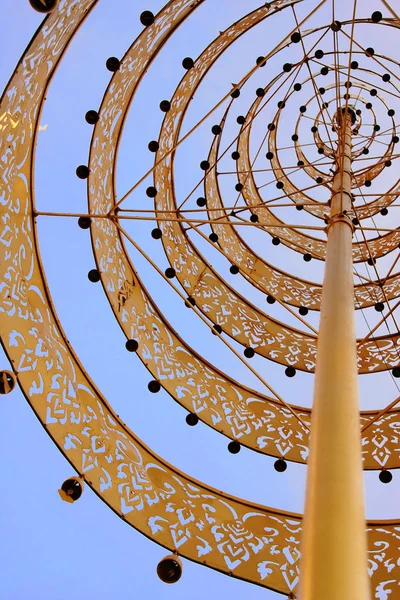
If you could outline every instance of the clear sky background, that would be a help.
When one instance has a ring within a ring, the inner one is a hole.
[[[0,416],[3,425],[0,440],[0,458],[2,471],[0,526],[1,599],[8,600],[104,600],[111,597],[195,599],[239,598],[273,600],[282,596],[185,561],[183,578],[173,587],[159,582],[154,569],[166,552],[125,524],[87,487],[81,500],[73,505],[62,503],[56,490],[73,471],[39,424],[19,390],[1,399]],[[125,341],[100,285],[89,284],[86,273],[94,266],[89,233],[78,229],[76,219],[42,219],[39,224],[39,241],[53,299],[65,331],[87,371],[118,414],[143,441],[179,469],[212,486],[255,502],[301,513],[303,507],[306,467],[290,464],[284,474],[275,473],[273,459],[243,448],[236,457],[227,453],[227,439],[203,424],[191,429],[185,423],[186,412],[163,391],[154,396],[146,390],[151,377],[137,357],[124,351]],[[92,128],[83,120],[87,110],[98,108],[110,77],[104,63],[109,56],[122,57],[142,28],[138,15],[147,8],[155,13],[163,6],[163,0],[101,0],[73,41],[48,93],[37,150],[36,194],[39,210],[86,212],[86,184],[75,177],[76,165],[87,163]],[[157,138],[162,116],[157,106],[162,99],[170,98],[183,73],[180,61],[186,56],[196,57],[218,32],[261,3],[250,0],[209,0],[182,26],[151,67],[134,102],[126,124],[119,157],[117,187],[120,196],[151,166],[154,156],[146,149],[149,141]],[[137,253],[131,252],[132,259],[144,282],[171,323],[190,345],[221,369],[261,391],[261,385],[203,325]],[[195,98],[184,125],[184,132],[252,67],[256,58],[267,52],[294,23],[290,12],[277,18],[279,26],[271,27],[272,20],[262,24],[223,57],[207,78]],[[0,85],[2,89],[42,18],[23,0],[0,0]],[[176,178],[178,196],[184,197],[201,176],[198,164],[206,158],[212,139],[210,128],[222,116],[220,110],[191,138],[177,157]],[[310,406],[313,376],[301,373],[291,380],[284,377],[284,368],[257,357],[252,363],[288,402]],[[368,518],[399,518],[399,478],[395,472],[392,484],[383,487],[376,472],[365,474]],[[251,239],[259,253],[275,264],[310,280],[321,281],[323,265],[315,261],[307,265],[297,254],[281,246],[274,248],[267,235]],[[229,263],[207,244],[193,236],[202,251],[235,287],[271,315],[301,328],[299,323],[278,306],[268,307],[263,297],[241,278],[229,275]],[[364,409],[384,407],[398,394],[388,373],[360,377],[361,403]],[[152,223],[129,226],[129,231],[164,270],[168,265],[159,243],[151,239]],[[250,87],[253,93],[238,100],[237,114],[245,112],[253,100],[255,89],[271,79],[266,69],[256,75]],[[130,199],[131,206],[150,206],[143,192],[150,182],[145,182]],[[383,6],[378,0],[366,0],[361,3],[364,17]],[[315,3],[307,2],[297,10],[301,18]],[[370,324],[376,323],[377,316],[371,308],[366,312]],[[379,41],[390,54],[390,34]],[[272,113],[264,116],[255,139],[269,121]],[[221,186],[228,195],[234,184],[232,178]],[[283,133],[289,141],[292,130],[283,123]],[[350,3],[338,2],[347,17]],[[317,315],[310,315],[310,323],[317,324]],[[358,319],[359,333],[363,333],[362,319]],[[360,28],[360,40],[368,35]],[[4,355],[0,364],[8,366]],[[276,64],[286,62],[281,56]]]

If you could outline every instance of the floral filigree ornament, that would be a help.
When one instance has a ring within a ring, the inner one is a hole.
[[[301,516],[248,503],[216,491],[178,472],[148,450],[112,411],[79,362],[59,325],[42,270],[33,223],[32,178],[33,151],[41,111],[49,82],[75,32],[97,2],[93,0],[66,0],[46,19],[24,55],[2,98],[0,114],[24,116],[2,139],[1,248],[1,338],[23,392],[48,432],[80,475],[114,511],[134,527],[172,551],[226,573],[289,595],[295,593],[299,577]],[[123,242],[124,234],[112,199],[115,195],[113,174],[119,140],[129,104],[151,61],[180,24],[205,0],[171,0],[137,38],[114,74],[105,95],[90,147],[89,205],[94,252],[104,288],[124,332],[146,348],[146,357],[137,352],[170,395],[213,427],[258,451],[300,462],[307,460],[310,411],[288,405],[279,398],[256,393],[230,378],[202,359],[173,331],[135,273]],[[211,66],[230,45],[253,26],[298,2],[279,0],[256,9],[220,34],[188,71],[173,96],[160,133],[154,173],[156,215],[167,257],[193,309],[200,317],[219,324],[225,334],[262,355],[284,365],[314,371],[317,337],[276,321],[241,297],[207,262],[184,231],[181,222],[164,216],[178,214],[172,175],[174,154],[188,103]],[[321,286],[294,278],[261,260],[237,235],[232,223],[227,223],[231,241],[219,241],[219,247],[258,288],[287,303],[318,309]],[[237,141],[240,155],[236,161],[249,176],[238,178],[247,208],[254,208],[262,227],[299,252],[309,251],[315,258],[324,256],[325,242],[286,226],[264,204],[249,161],[249,124],[258,105],[254,104],[244,121]],[[367,524],[370,543],[370,573],[377,598],[397,597],[398,580],[399,523],[380,522]],[[363,437],[366,468],[399,467],[398,414],[395,409],[380,416]],[[396,335],[360,341],[360,372],[375,372],[398,364]],[[219,143],[212,144],[204,183],[211,208],[217,208],[227,218],[218,186]],[[374,258],[387,253],[399,241],[395,230],[354,250],[361,258],[373,248]],[[374,212],[393,202],[398,188],[371,203]],[[311,194],[293,185],[290,194],[311,204],[318,202]],[[390,299],[396,297],[398,275],[387,278]],[[363,169],[360,179],[377,178],[382,168]],[[288,178],[282,161],[272,167],[278,179]],[[361,306],[371,305],[371,298],[357,289],[355,295]],[[380,414],[376,411],[362,414],[363,427]],[[227,99],[245,84],[251,73],[225,95]],[[276,133],[269,138],[271,153],[277,152]],[[384,157],[387,163],[397,142],[391,141]],[[329,144],[320,134],[316,144]],[[316,204],[315,213],[321,217],[322,210]],[[393,20],[381,23],[395,28]],[[308,173],[318,175],[312,165]],[[280,50],[275,48],[265,60]]]

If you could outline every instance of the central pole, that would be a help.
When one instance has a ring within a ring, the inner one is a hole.
[[[336,170],[332,186],[331,209],[327,232],[327,249],[321,309],[311,428],[310,456],[308,463],[307,486],[301,550],[302,554],[299,600],[370,600],[371,596],[367,565],[367,552],[358,389],[358,378],[355,323],[352,245],[353,226],[348,214],[352,212],[351,179],[352,125],[355,115],[351,108],[342,108],[335,116],[338,141],[336,156]]]

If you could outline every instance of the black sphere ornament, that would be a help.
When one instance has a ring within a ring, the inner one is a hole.
[[[99,120],[99,116],[98,112],[93,110],[90,110],[86,113],[85,118],[86,122],[91,125],[95,125],[98,121]]]
[[[239,442],[235,441],[231,441],[228,445],[228,451],[232,454],[238,454],[240,451],[241,447]]]
[[[197,415],[192,413],[189,413],[186,417],[186,423],[190,426],[192,427],[197,425],[199,421],[199,419]]]
[[[282,181],[278,181],[276,185],[277,189],[283,189],[284,187],[284,183]]]
[[[379,473],[379,479],[381,482],[382,483],[387,484],[391,482],[393,478],[391,471],[383,470]]]
[[[300,211],[304,209],[303,205],[299,204],[296,204],[296,210]]]
[[[119,70],[120,68],[120,61],[118,58],[114,57],[111,57],[107,59],[106,64],[106,68],[111,72],[115,72]]]
[[[244,186],[242,185],[244,184],[238,183],[235,186],[235,190],[239,192],[241,192],[242,191]]]
[[[290,366],[285,369],[285,375],[290,378],[294,377],[296,374],[296,369],[294,367]]]
[[[209,236],[210,241],[214,243],[216,243],[218,240],[218,235],[214,232],[212,232]]]
[[[359,225],[359,221],[358,218],[354,217],[353,219],[352,217],[352,221],[353,225],[357,226]]]
[[[366,108],[367,109],[369,110],[372,109],[372,103],[369,102],[365,104]]]
[[[78,220],[78,225],[81,229],[85,230],[90,228],[91,224],[91,219],[88,217],[80,217]]]
[[[327,67],[322,67],[320,73],[324,76],[328,74],[329,70],[329,68]]]
[[[299,83],[295,83],[293,87],[295,91],[300,91],[302,89],[302,85]]]
[[[382,80],[385,82],[389,82],[390,80],[390,75],[389,73],[385,73],[382,77]]]
[[[331,24],[331,30],[335,32],[337,32],[341,29],[342,25],[340,21],[336,20]]]
[[[210,167],[210,163],[207,161],[205,160],[200,163],[200,168],[205,171],[207,171]]]
[[[327,90],[323,87],[320,87],[319,90],[320,95],[324,95],[326,91]]]
[[[356,61],[352,61],[350,66],[351,66],[352,69],[357,69],[359,67],[359,63]]]
[[[96,283],[100,281],[100,274],[98,270],[97,269],[93,269],[89,271],[88,276],[89,281],[93,283]]]
[[[173,279],[175,277],[176,273],[175,269],[171,267],[168,267],[165,271],[165,276],[169,279]]]
[[[223,330],[222,331],[222,327],[218,324],[214,324],[213,327],[213,329],[211,330],[214,335],[219,334],[221,334]]]
[[[291,41],[294,43],[299,43],[301,39],[301,35],[300,32],[296,31],[291,36]]]
[[[325,151],[323,147],[319,147],[317,152],[322,155],[326,152]]]
[[[266,299],[267,303],[271,305],[275,303],[276,301],[274,297],[270,295],[267,295]]]
[[[136,339],[128,339],[125,345],[126,349],[130,352],[136,352],[138,349],[139,345]]]
[[[385,167],[390,167],[392,165],[392,161],[391,160],[387,160],[386,162],[385,160]]]
[[[376,260],[377,259],[369,257],[371,258],[368,258],[367,262],[369,266],[374,266],[376,264]]]
[[[10,371],[5,370],[0,372],[0,395],[5,395],[11,392],[15,388],[16,382],[16,378],[14,374]]]
[[[196,302],[194,298],[192,297],[188,297],[186,301],[185,299],[185,306],[188,308],[196,306]]]
[[[154,228],[151,233],[152,238],[157,240],[161,239],[162,235],[162,231],[158,228]]]
[[[67,502],[72,503],[80,499],[82,495],[83,491],[83,482],[77,477],[71,477],[64,481],[61,487],[58,491],[60,496],[63,500]]]
[[[299,167],[303,167],[304,166],[304,162],[301,160],[300,159],[297,163],[298,168]]]
[[[398,378],[400,378],[400,367],[397,366],[392,369],[392,373],[393,377]]]
[[[378,312],[383,312],[384,308],[384,303],[380,302],[377,302],[374,306],[375,310]]]
[[[222,128],[218,125],[214,125],[211,130],[213,134],[213,135],[217,135],[221,134],[222,130]]]
[[[234,275],[238,274],[239,272],[239,267],[235,266],[237,265],[232,265],[230,268],[230,273]]]
[[[281,473],[286,471],[287,467],[287,465],[286,461],[282,459],[277,459],[274,464],[274,468],[277,472]]]
[[[76,170],[76,174],[79,179],[87,179],[89,175],[89,169],[88,167],[84,165],[79,165]]]
[[[389,109],[388,112],[388,116],[392,117],[393,116],[395,115],[395,110],[393,109]]]
[[[266,153],[266,157],[268,160],[272,160],[274,158],[274,154],[273,153],[269,151],[269,152]]]
[[[316,59],[322,59],[324,55],[324,52],[320,49],[316,50],[316,51],[314,55]]]
[[[154,16],[154,14],[150,11],[145,11],[141,13],[140,17],[140,21],[145,27],[149,26],[153,24],[155,19]]]
[[[294,142],[298,141],[299,138],[297,134],[293,134],[291,137],[292,141],[296,141]]]
[[[289,72],[290,72],[292,68],[292,64],[288,63],[285,63],[283,66],[283,71],[288,73]]]
[[[259,220],[259,219],[258,215],[254,214],[253,213],[250,217],[250,221],[253,223],[257,223]]]
[[[369,150],[368,148],[364,148],[362,152],[364,155],[368,155],[369,154]]]
[[[149,142],[148,147],[149,151],[154,153],[158,151],[159,149],[159,144],[157,141],[153,140]]]
[[[164,583],[169,584],[173,584],[177,582],[181,578],[182,574],[182,564],[177,554],[172,554],[162,559],[157,566],[157,574],[160,580]]]
[[[272,243],[274,246],[278,246],[281,242],[280,243],[280,238],[278,237],[273,237],[272,239]]]
[[[305,113],[307,109],[306,106],[302,105],[303,106],[300,106],[299,110],[301,113]]]
[[[59,0],[29,0],[29,2],[32,8],[36,11],[43,14],[48,14],[55,10],[59,2]]]
[[[261,67],[265,67],[266,65],[265,57],[261,56],[259,56],[256,60],[256,64]]]
[[[399,142],[399,137],[396,135],[392,137],[392,143],[395,144]]]
[[[240,91],[241,90],[238,89],[234,90],[231,94],[231,96],[233,99],[237,99],[240,95]]]
[[[277,104],[278,108],[282,109],[285,108],[286,105],[284,101],[279,101]]]
[[[375,53],[374,48],[370,47],[368,47],[365,51],[366,56],[369,57],[373,57]]]
[[[160,391],[161,387],[160,383],[158,381],[154,380],[153,380],[149,382],[148,386],[148,390],[152,393],[157,393]]]
[[[197,206],[202,207],[206,206],[207,202],[205,198],[203,197],[198,197],[196,201]]]
[[[258,88],[256,91],[256,95],[259,97],[263,97],[265,94],[265,90],[262,88]]]
[[[183,68],[187,70],[189,70],[194,67],[194,62],[192,58],[188,57],[187,57],[183,59],[182,64]]]
[[[374,97],[377,96],[377,89],[373,88],[370,91],[370,95]]]
[[[381,12],[379,11],[374,11],[371,16],[371,20],[375,23],[377,23],[381,21],[383,17]]]
[[[308,313],[308,308],[306,307],[300,307],[299,310],[299,314],[302,316],[306,316]]]
[[[151,186],[146,189],[146,195],[150,198],[155,198],[157,194],[157,189],[153,186]]]
[[[233,160],[238,160],[240,157],[240,153],[237,151],[233,151],[235,152],[232,152],[231,156]]]
[[[245,117],[241,115],[240,114],[237,118],[237,122],[238,124],[243,125],[245,122]]]
[[[321,177],[317,177],[316,179],[316,183],[319,184],[323,183],[323,178]]]
[[[254,357],[255,353],[254,349],[249,347],[244,349],[244,356],[249,359]]]
[[[388,209],[385,207],[381,209],[380,212],[380,213],[382,216],[386,216],[388,213]]]
[[[309,253],[305,253],[303,256],[303,260],[306,262],[310,262],[312,258],[311,254]]]
[[[276,129],[276,125],[273,123],[269,123],[267,127],[268,131],[274,131]]]
[[[167,112],[171,109],[171,104],[168,100],[164,100],[162,101],[161,101],[159,106],[161,111],[166,113]]]
[[[372,183],[371,180],[366,180],[364,185],[367,187],[371,187]]]

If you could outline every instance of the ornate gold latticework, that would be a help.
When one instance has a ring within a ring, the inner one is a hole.
[[[57,319],[41,265],[36,234],[32,193],[33,149],[47,87],[68,44],[97,0],[68,0],[46,20],[24,54],[2,98],[0,114],[11,114],[20,124],[2,137],[2,224],[0,253],[2,342],[24,394],[54,442],[94,491],[122,518],[159,544],[215,569],[286,594],[295,590],[298,582],[300,516],[234,499],[187,477],[154,455],[117,417],[87,375],[70,346]],[[171,0],[130,47],[105,94],[91,144],[88,190],[93,248],[105,293],[126,336],[139,342],[138,356],[168,393],[210,426],[255,450],[301,463],[307,460],[310,411],[293,405],[292,411],[277,398],[257,393],[230,378],[203,359],[178,336],[145,289],[128,256],[114,210],[116,199],[113,174],[124,121],[132,98],[154,56],[177,28],[204,0]],[[274,362],[312,372],[315,366],[316,336],[286,325],[264,313],[229,286],[197,250],[180,222],[164,220],[179,214],[173,186],[174,153],[187,107],[201,80],[221,54],[245,32],[272,14],[298,2],[279,0],[250,13],[226,30],[208,47],[183,78],[171,100],[171,110],[164,115],[153,178],[158,192],[155,201],[165,252],[187,297],[194,299],[196,310],[230,337]],[[276,268],[257,256],[231,226],[213,224],[221,251],[261,291],[295,307],[320,308],[321,285],[296,278]],[[398,596],[400,523],[396,521],[368,522],[370,569],[374,589]],[[363,433],[364,468],[400,467],[400,418],[395,408],[385,414]],[[238,137],[238,172],[246,203],[257,210],[261,226],[275,234],[282,223],[268,208],[257,209],[263,201],[253,175],[249,149],[250,124],[262,98],[252,105]],[[374,372],[398,365],[398,334],[359,342],[359,372]],[[210,149],[205,185],[209,209],[216,209],[215,218],[226,216],[218,183],[217,169],[219,142],[217,138]],[[325,258],[326,242],[289,228],[279,228],[281,241],[297,251],[308,251],[316,258]],[[355,260],[384,255],[400,243],[397,231],[353,247]],[[382,299],[382,290],[374,283],[356,286],[356,301],[361,308]],[[295,203],[314,201],[290,183],[285,191]],[[389,299],[398,297],[399,273],[390,277],[384,287]],[[374,212],[394,200],[389,194],[371,204]],[[277,157],[272,166],[278,179],[286,175]],[[362,425],[366,425],[379,411],[362,412]],[[277,156],[276,135],[269,136],[269,150]],[[381,166],[364,173],[359,178],[378,176]],[[316,205],[307,209],[323,219],[323,210]],[[297,147],[299,160],[305,160],[301,147]],[[390,194],[397,193],[399,184],[391,188]],[[110,218],[94,217],[110,213]]]

